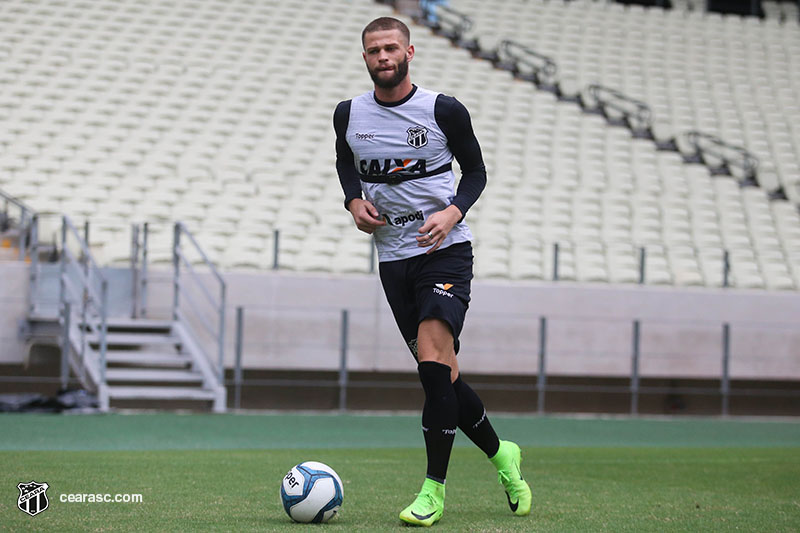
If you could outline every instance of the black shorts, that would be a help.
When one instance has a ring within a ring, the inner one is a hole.
[[[441,319],[449,325],[453,334],[455,351],[459,351],[459,339],[470,300],[470,286],[473,275],[473,255],[470,241],[452,245],[429,254],[424,254],[405,259],[379,263],[379,272],[385,294],[401,333],[414,357],[417,358],[417,342],[418,326],[423,320],[431,318]]]

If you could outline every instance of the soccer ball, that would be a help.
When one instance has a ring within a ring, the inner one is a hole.
[[[283,478],[280,491],[281,500],[286,512],[294,521],[304,523],[317,523],[326,522],[336,515],[343,501],[343,486],[341,480],[335,471],[323,463],[312,461],[307,461],[294,466]]]

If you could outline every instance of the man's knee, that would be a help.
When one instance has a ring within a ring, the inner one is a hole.
[[[419,325],[417,342],[418,346],[418,357],[420,361],[436,361],[446,364],[450,364],[455,355],[453,335],[449,325],[440,319],[430,318],[422,321]]]

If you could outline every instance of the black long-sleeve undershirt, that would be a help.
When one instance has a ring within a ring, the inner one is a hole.
[[[434,109],[434,115],[437,123],[448,139],[448,146],[461,167],[462,175],[452,204],[459,208],[464,217],[468,210],[476,201],[486,186],[487,180],[485,165],[483,161],[480,146],[474,133],[469,113],[464,105],[454,97],[440,94],[437,98]]]
[[[336,167],[339,178],[345,197],[344,205],[347,210],[349,202],[353,199],[362,197],[362,191],[359,177],[354,165],[354,155],[346,139],[346,132],[348,127],[351,103],[351,99],[339,103],[335,110],[333,120],[336,137]]]

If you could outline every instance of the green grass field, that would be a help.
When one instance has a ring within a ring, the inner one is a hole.
[[[396,514],[412,500],[422,481],[425,459],[417,416],[292,415],[202,415],[146,414],[82,416],[0,415],[0,531],[299,531],[314,527],[327,531],[383,531],[403,528]],[[445,514],[435,531],[800,531],[800,423],[723,420],[572,419],[543,417],[493,417],[500,434],[523,445],[523,471],[534,488],[534,509],[531,517],[512,517],[491,465],[480,452],[459,435],[449,471]],[[321,527],[293,524],[281,509],[278,493],[281,478],[291,466],[303,460],[319,460],[335,468],[344,481],[344,503],[339,517]],[[33,518],[17,509],[17,482],[48,482],[49,508]],[[144,503],[61,503],[58,496],[73,493],[141,493]]]

